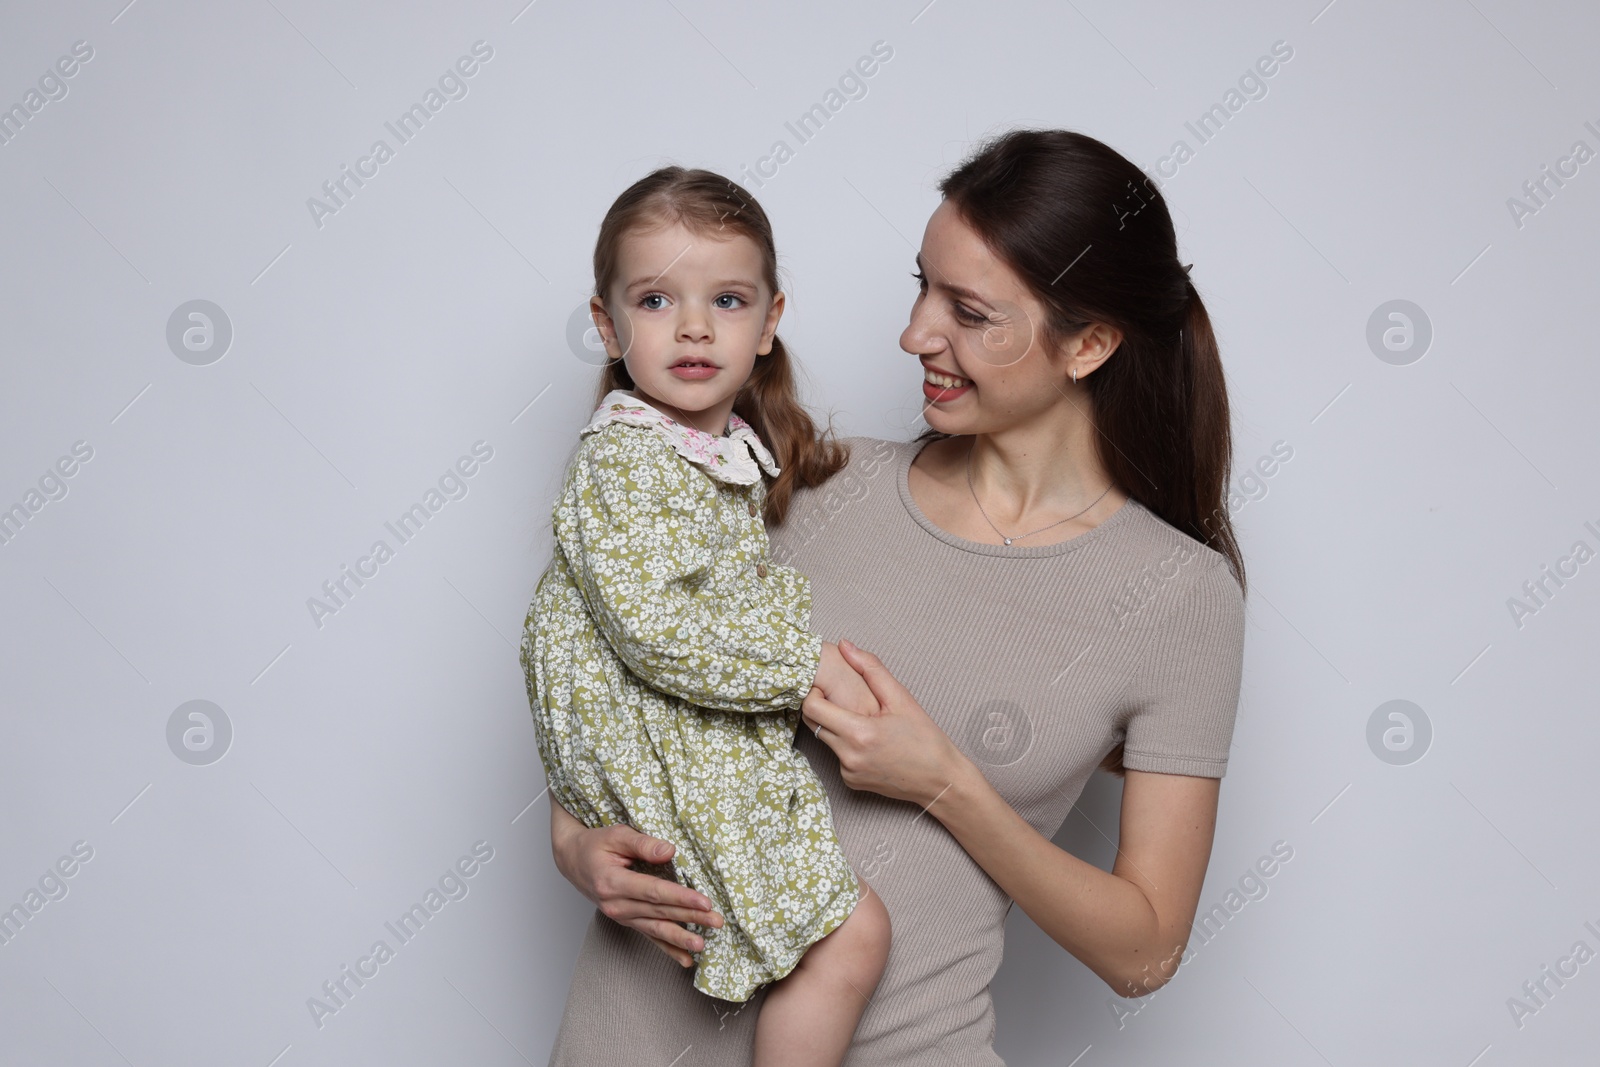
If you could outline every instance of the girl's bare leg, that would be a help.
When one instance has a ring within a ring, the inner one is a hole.
[[[842,924],[808,949],[794,970],[770,988],[761,1007],[754,1040],[754,1067],[838,1067],[847,1052],[862,1014],[884,971],[891,939],[889,916],[880,897],[858,878],[862,900]]]

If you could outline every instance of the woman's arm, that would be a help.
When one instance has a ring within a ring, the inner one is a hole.
[[[703,948],[703,939],[679,924],[686,922],[715,927],[723,926],[723,919],[707,898],[677,883],[630,869],[634,861],[661,864],[669,862],[675,847],[670,843],[644,834],[622,823],[592,830],[552,800],[551,807],[551,846],[558,871],[610,919],[639,931],[682,966],[692,966],[691,954]]]
[[[1043,930],[1122,996],[1142,996],[1164,984],[1174,973],[1188,939],[1212,845],[1220,779],[1130,771],[1125,780],[1118,856],[1110,873],[1059,849],[1018,815],[876,657],[841,641],[843,656],[865,677],[882,710],[878,716],[851,715],[814,690],[803,705],[804,718],[839,757],[842,779],[850,786],[917,803],[939,819],[980,866]]]
[[[989,876],[1048,934],[1123,997],[1145,996],[1172,978],[1187,946],[1212,846],[1220,779],[1127,770],[1124,784],[1117,855],[1110,873],[1079,859],[1047,840],[1013,810],[969,760],[951,775],[951,785],[930,809]]]

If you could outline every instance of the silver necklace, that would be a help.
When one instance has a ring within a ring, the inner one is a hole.
[[[1078,513],[1025,534],[1007,536],[994,524],[985,511],[976,493],[972,479],[972,457],[975,445],[969,447],[966,465],[966,473],[967,483],[973,499],[983,517],[997,535],[1001,537],[1006,546],[1012,545],[1013,541],[1027,538],[1077,518],[1091,509],[1108,493],[1111,487],[1109,484],[1095,501]]]

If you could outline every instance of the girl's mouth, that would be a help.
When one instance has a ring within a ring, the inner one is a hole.
[[[669,372],[681,379],[690,380],[703,380],[713,376],[721,369],[708,361],[696,359],[685,359],[677,362],[668,368]]]
[[[963,378],[924,366],[924,382],[922,387],[925,397],[934,404],[948,402],[966,393],[972,388],[973,382],[969,379]]]

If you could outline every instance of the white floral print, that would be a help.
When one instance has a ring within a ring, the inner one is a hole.
[[[614,390],[606,395],[583,433],[587,434],[605,425],[618,422],[648,428],[658,433],[683,457],[703,467],[715,480],[740,485],[752,485],[761,480],[756,461],[769,475],[776,476],[780,471],[774,459],[747,422],[735,414],[731,415],[726,435],[719,437],[678,422],[624,391]]]
[[[743,1003],[761,986],[789,974],[807,948],[843,922],[859,902],[859,885],[835,835],[825,790],[794,743],[801,704],[817,671],[822,639],[809,631],[810,593],[805,577],[772,561],[761,516],[767,490],[760,471],[777,474],[774,459],[749,426],[735,416],[724,438],[682,425],[627,393],[609,393],[586,428],[554,509],[555,552],[526,616],[520,653],[541,757],[553,799],[591,828],[622,822],[677,846],[670,866],[636,868],[674,879],[707,896],[727,921],[722,928],[689,925],[706,943],[696,956],[695,987],[710,996]]]

